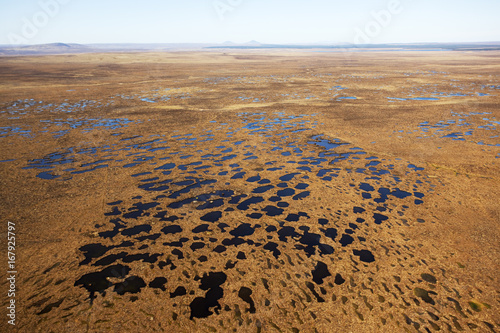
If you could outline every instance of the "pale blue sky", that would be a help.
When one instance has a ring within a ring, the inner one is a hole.
[[[21,43],[34,44],[58,42],[73,43],[217,43],[227,41],[240,43],[256,40],[263,43],[309,43],[330,42],[363,43],[436,42],[455,42],[500,41],[500,0],[353,0],[165,0],[10,0],[0,0],[0,44]],[[390,16],[383,15],[377,20],[372,12],[388,11],[391,1],[396,9]],[[52,4],[47,7],[41,4]]]

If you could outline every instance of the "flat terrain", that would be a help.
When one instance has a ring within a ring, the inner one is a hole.
[[[500,177],[500,52],[348,52],[236,51],[225,52],[122,53],[0,57],[0,179],[1,253],[6,253],[7,220],[16,224],[16,330],[20,332],[414,332],[500,332]],[[7,298],[7,260],[4,254],[0,268],[2,319],[0,331],[5,331]]]

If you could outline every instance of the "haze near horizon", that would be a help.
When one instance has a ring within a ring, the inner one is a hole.
[[[221,0],[197,0],[187,3],[153,0],[143,2],[110,0],[105,2],[64,0],[31,0],[20,2],[0,0],[0,44],[39,44],[60,42],[85,44],[100,43],[221,43],[226,42],[243,43],[253,40],[269,44],[300,43],[342,43],[351,44],[445,42],[475,42],[500,41],[500,21],[496,18],[500,9],[500,2],[491,0],[468,1],[392,0],[360,0],[351,2],[318,0],[307,1]]]

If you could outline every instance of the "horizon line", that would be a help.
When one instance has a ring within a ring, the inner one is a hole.
[[[29,46],[55,45],[59,44],[70,45],[80,45],[84,46],[89,45],[174,45],[172,44],[180,45],[222,45],[230,43],[236,46],[241,45],[255,44],[262,45],[276,46],[280,45],[285,46],[295,45],[306,46],[349,46],[382,45],[400,45],[443,44],[500,44],[500,40],[456,42],[451,41],[441,42],[390,42],[368,43],[364,43],[360,44],[343,42],[286,42],[264,43],[263,43],[254,40],[246,42],[235,42],[231,41],[219,42],[88,42],[84,43],[74,42],[62,42],[64,41],[29,44],[0,44],[0,46],[20,47]]]

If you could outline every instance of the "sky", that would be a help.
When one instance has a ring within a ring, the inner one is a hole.
[[[329,0],[130,0],[0,0],[0,44],[82,43],[222,43],[227,41],[243,43],[253,40],[263,43],[335,43],[358,44],[436,42],[475,42],[500,41],[500,0],[494,0]]]

